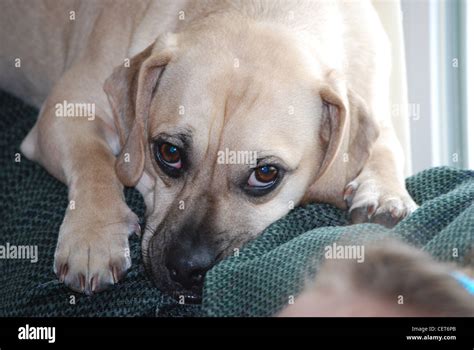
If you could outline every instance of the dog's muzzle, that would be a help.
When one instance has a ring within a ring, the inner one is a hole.
[[[202,294],[206,272],[216,263],[216,250],[212,244],[206,240],[200,235],[182,233],[178,234],[165,234],[161,231],[156,233],[148,241],[148,245],[142,248],[147,252],[144,256],[145,265],[154,282],[159,289],[175,298],[180,302],[191,303],[197,303],[201,301]],[[173,238],[167,241],[165,237]]]

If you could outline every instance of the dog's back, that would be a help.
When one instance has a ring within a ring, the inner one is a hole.
[[[69,19],[70,11],[75,11],[77,1],[71,0],[60,1],[48,0],[42,1],[12,0],[4,0],[3,8],[0,12],[1,34],[0,75],[0,88],[8,91],[18,96],[27,102],[37,106],[45,99],[54,84],[60,77],[64,71],[68,61],[72,58],[67,56],[68,50],[66,46],[70,39],[73,30],[74,22]]]
[[[30,1],[26,0],[4,0],[0,15],[0,23],[2,30],[0,34],[1,49],[0,56],[0,88],[14,94],[29,103],[39,107],[51,91],[55,84],[72,65],[81,60],[108,62],[112,58],[116,59],[109,69],[119,64],[126,57],[132,41],[141,41],[134,36],[141,27],[140,33],[149,32],[152,26],[141,28],[145,14],[154,15],[156,21],[163,22],[163,17],[157,9],[163,9],[163,15],[169,16],[170,9],[181,3],[177,0],[174,6],[170,0],[98,0],[65,0],[61,1],[51,0]],[[147,43],[141,43],[141,50],[152,42],[147,38]],[[155,25],[157,31],[163,29]],[[156,38],[156,32],[151,35]]]

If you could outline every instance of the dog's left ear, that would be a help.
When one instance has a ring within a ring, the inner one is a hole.
[[[325,175],[331,177],[330,181],[335,183],[336,177],[344,182],[347,175],[355,178],[362,168],[370,155],[371,149],[379,134],[378,125],[371,115],[363,99],[353,91],[347,88],[345,83],[334,71],[327,75],[326,81],[320,85],[319,92],[322,103],[322,112],[319,133],[320,146],[323,157],[313,183],[308,190],[304,202],[315,200],[319,191],[317,187],[321,185],[318,181]],[[347,152],[347,161],[342,168],[333,164],[337,159],[343,161],[342,153]],[[334,169],[341,169],[351,174],[336,172],[332,173]],[[322,187],[327,187],[325,183]]]
[[[319,134],[320,143],[324,154],[322,162],[318,171],[317,178],[322,177],[331,166],[343,143],[345,133],[349,123],[348,108],[348,101],[340,86],[334,85],[324,84],[321,88],[319,93],[322,101],[322,110]]]
[[[122,149],[116,160],[115,169],[119,179],[125,186],[134,187],[139,180],[143,172],[145,161],[145,149],[147,140],[146,125],[154,90],[163,69],[173,56],[175,45],[173,34],[166,34],[130,60],[129,64],[117,67],[105,82],[104,89],[107,95],[113,112],[115,124],[118,132]]]

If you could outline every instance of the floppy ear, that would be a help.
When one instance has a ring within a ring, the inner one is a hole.
[[[378,138],[380,132],[378,123],[370,113],[366,103],[360,96],[354,92],[349,90],[348,94],[348,98],[351,111],[351,115],[349,137],[349,144],[348,153],[350,153],[349,163],[351,172],[350,176],[354,177],[358,175],[364,166],[371,153],[373,145]]]
[[[345,131],[348,123],[347,110],[347,100],[343,100],[341,93],[329,85],[326,85],[321,88],[320,93],[322,104],[322,111],[319,135],[324,155],[323,159],[318,172],[317,179],[323,176],[333,163],[342,145]]]
[[[145,149],[147,141],[146,127],[152,96],[162,71],[172,56],[172,49],[162,47],[165,40],[161,39],[131,59],[128,66],[123,65],[115,68],[110,77],[105,81],[104,88],[113,112],[115,124],[118,131],[122,149],[116,160],[115,169],[119,179],[125,186],[134,187],[143,173],[145,161]]]
[[[316,176],[305,197],[305,202],[315,198],[320,191],[315,184],[326,174],[331,174],[330,184],[326,182],[323,187],[331,186],[335,188],[339,180],[345,186],[346,177],[355,177],[361,170],[369,156],[373,145],[377,138],[379,133],[378,127],[362,98],[346,87],[344,83],[336,74],[328,74],[328,79],[320,88],[319,92],[323,105],[319,133],[321,149],[324,155]],[[343,167],[334,165],[336,159],[344,163]],[[343,151],[349,155],[346,161],[342,155]],[[336,173],[332,177],[331,169],[337,169]]]

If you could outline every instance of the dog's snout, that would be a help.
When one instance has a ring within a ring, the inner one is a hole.
[[[177,282],[187,289],[192,289],[201,286],[204,278],[204,275],[208,268],[207,265],[195,265],[194,262],[186,259],[179,259],[177,260],[173,260],[167,267],[169,271],[170,276],[173,281]]]
[[[186,289],[190,290],[202,287],[205,274],[212,266],[214,260],[212,251],[206,247],[202,247],[190,249],[178,245],[169,250],[166,265],[171,279],[179,284]]]

